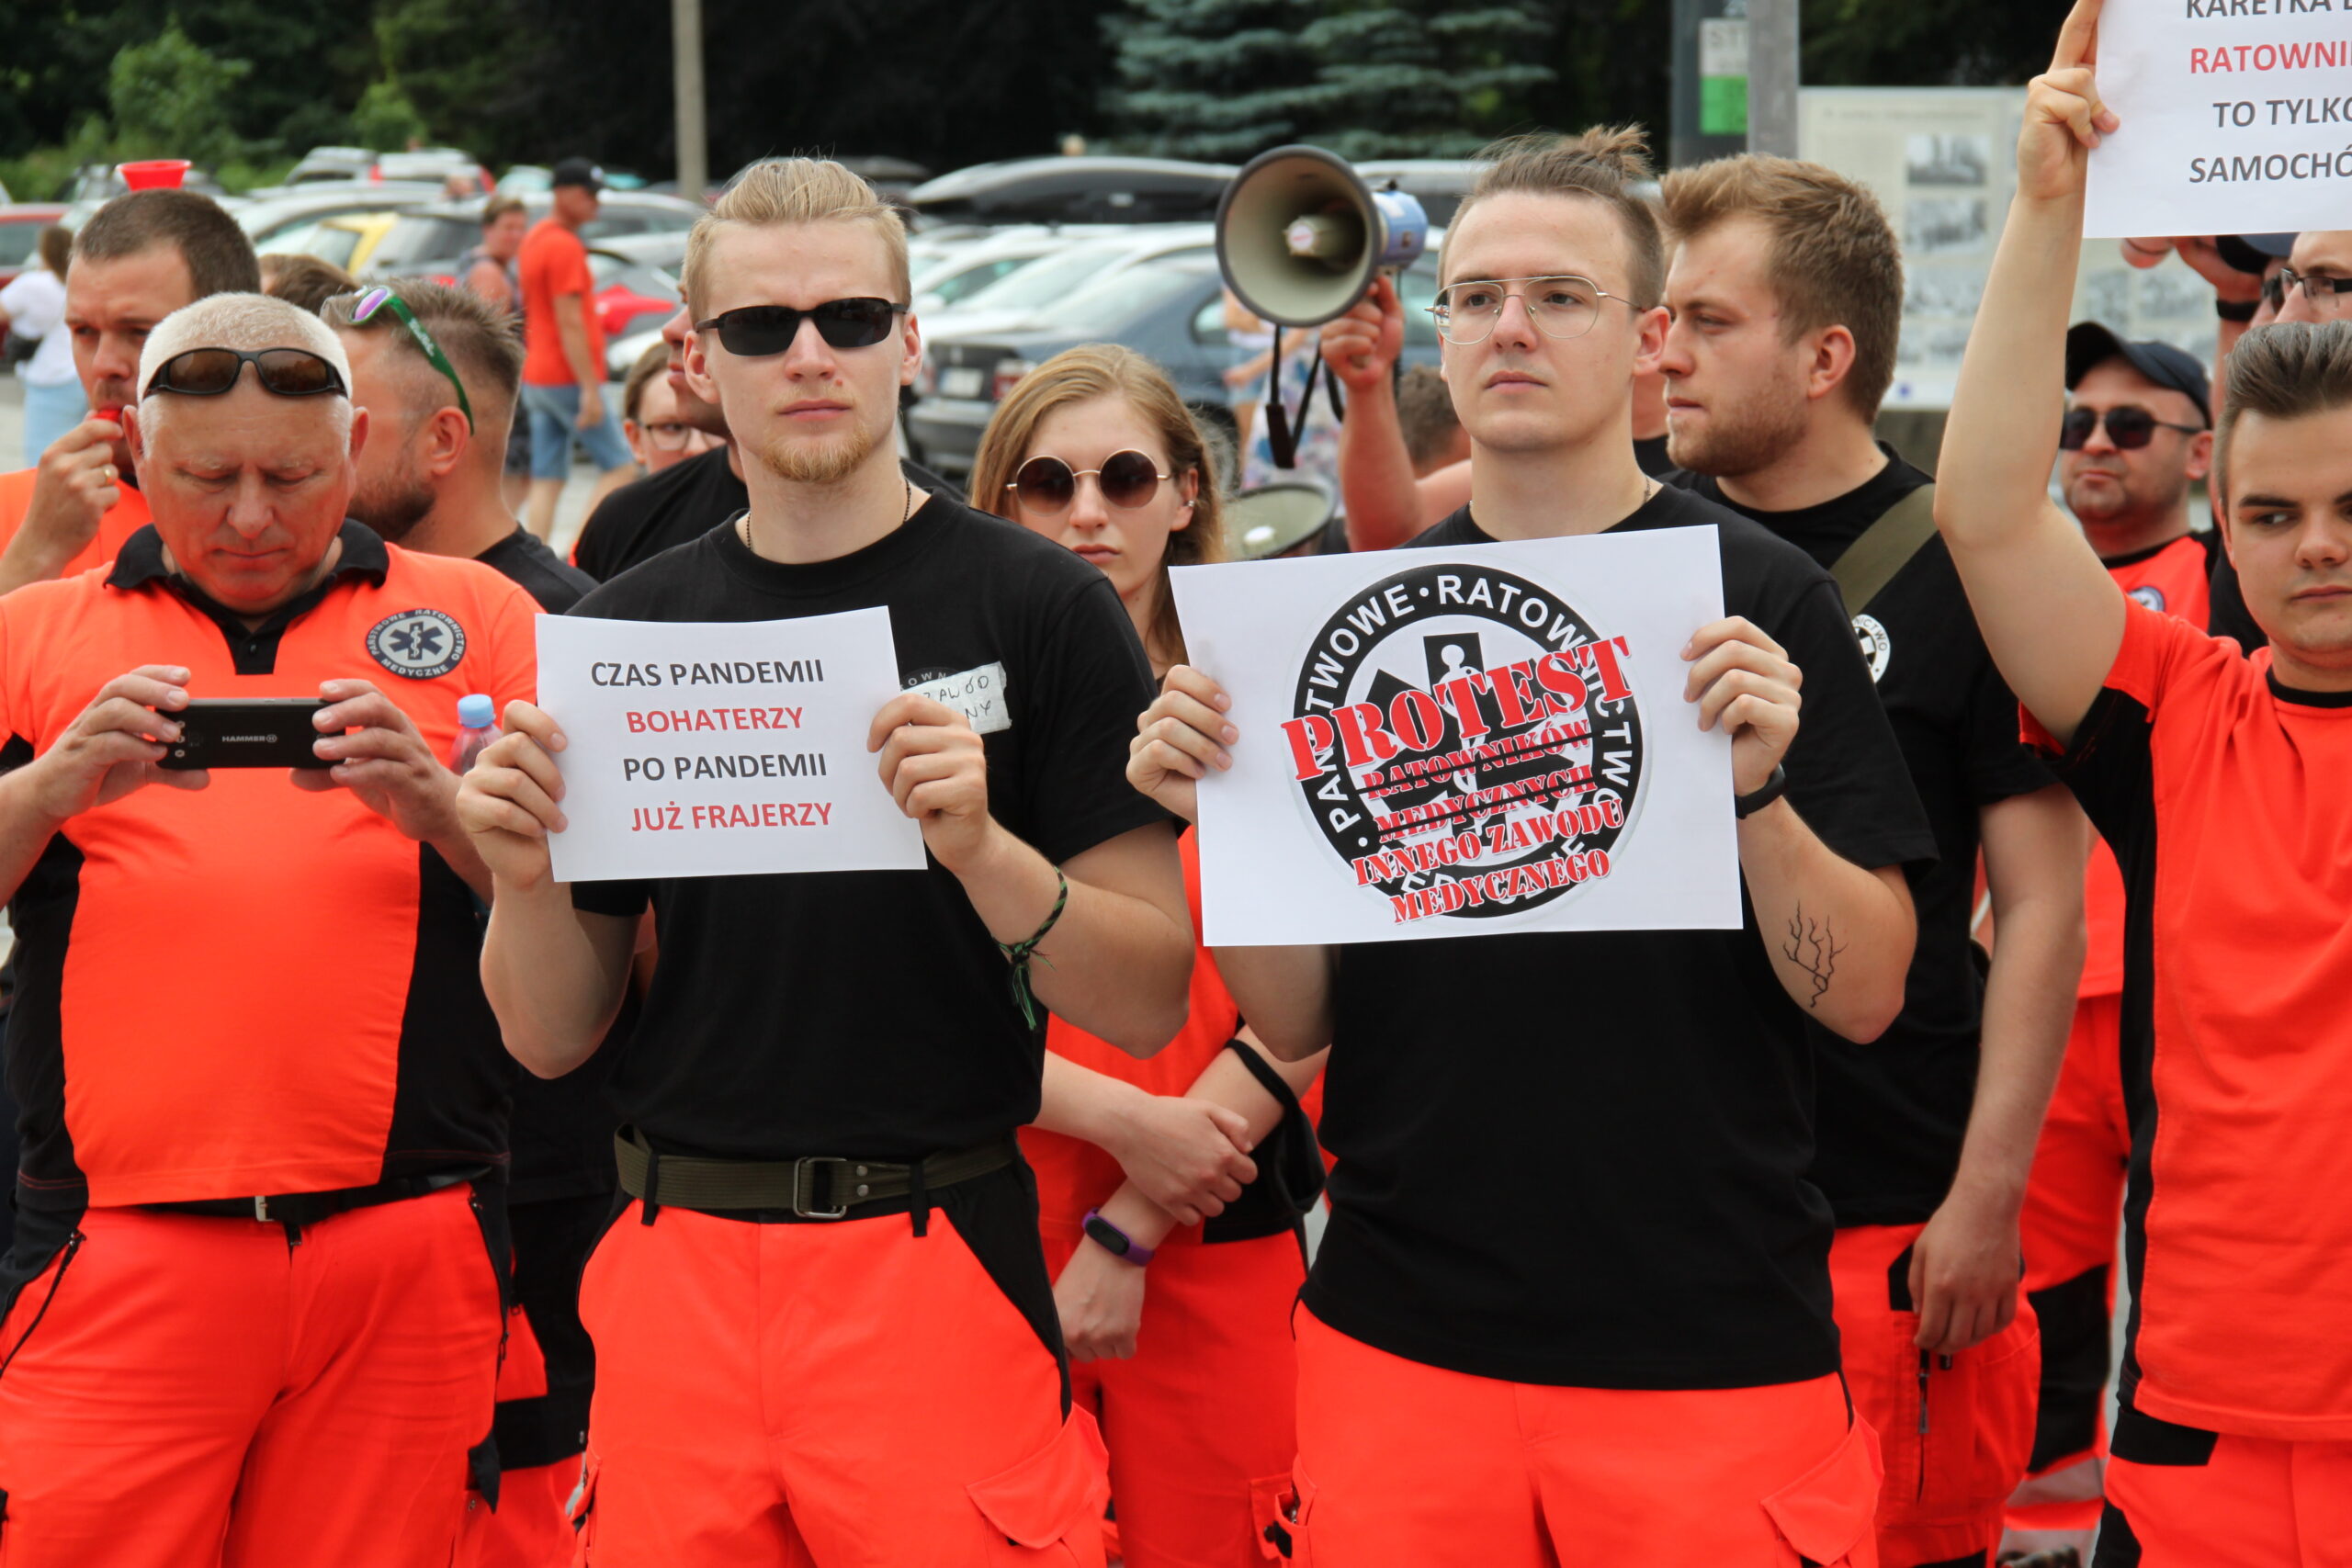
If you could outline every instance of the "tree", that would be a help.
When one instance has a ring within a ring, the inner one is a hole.
[[[1301,36],[1318,10],[1312,0],[1128,0],[1103,17],[1103,33],[1114,54],[1115,85],[1104,90],[1101,106],[1123,149],[1153,155],[1216,161],[1238,161],[1297,137],[1312,122],[1318,101],[1315,58]]]
[[[107,76],[107,96],[119,154],[131,157],[181,157],[217,166],[243,154],[243,143],[232,125],[228,108],[240,85],[254,69],[248,61],[214,55],[192,42],[175,21],[151,40],[124,47],[114,57]]]
[[[1531,96],[1555,81],[1557,73],[1539,59],[1553,29],[1540,5],[1525,1],[1453,8],[1441,0],[1327,0],[1325,14],[1303,30],[1301,42],[1321,63],[1313,102],[1314,140],[1348,158],[1468,156],[1500,131],[1524,120]]]

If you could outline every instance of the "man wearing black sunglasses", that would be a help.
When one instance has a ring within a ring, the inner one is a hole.
[[[1073,1410],[1031,1185],[1011,1137],[1038,1113],[1045,1009],[1142,1056],[1182,1026],[1193,948],[1179,863],[1163,813],[1123,784],[1127,737],[1152,687],[1141,648],[1107,578],[1051,541],[910,485],[892,449],[899,393],[921,363],[898,215],[839,164],[796,158],[755,166],[690,237],[684,278],[698,327],[684,357],[689,387],[725,410],[751,496],[744,513],[600,588],[574,614],[653,621],[760,621],[887,607],[905,691],[873,718],[878,783],[837,759],[835,788],[888,788],[925,837],[927,871],[553,884],[544,834],[562,825],[560,717],[520,704],[462,789],[461,807],[498,881],[483,969],[513,1052],[536,1073],[560,1076],[590,1055],[617,1007],[639,918],[652,906],[662,957],[641,1021],[614,1066],[613,1097],[631,1130],[616,1150],[630,1204],[596,1247],[582,1291],[597,1357],[584,1530],[614,1562],[984,1562],[1020,1544],[1099,1564],[1104,1454],[1088,1413]]]
[[[346,356],[324,324],[286,302],[239,292],[167,315],[146,340],[126,425],[154,521],[126,541],[109,570],[26,587],[0,605],[0,873],[23,945],[6,1066],[25,1111],[17,1244],[0,1266],[0,1474],[11,1563],[446,1563],[461,1523],[469,1454],[488,1438],[501,1341],[503,1230],[498,1190],[512,1070],[478,980],[475,897],[491,880],[453,812],[458,782],[443,765],[466,694],[520,701],[534,690],[532,603],[482,566],[397,550],[345,515],[369,415],[351,407]],[[177,769],[193,699],[315,698],[323,705],[218,731],[222,743],[295,725],[321,767]]]

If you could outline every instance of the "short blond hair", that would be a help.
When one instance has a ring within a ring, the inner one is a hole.
[[[1662,299],[1666,266],[1657,216],[1638,187],[1651,175],[1645,132],[1636,124],[1619,127],[1595,127],[1573,137],[1543,131],[1515,136],[1491,143],[1476,156],[1486,165],[1451,220],[1440,256],[1441,283],[1453,281],[1445,271],[1452,239],[1460,232],[1464,217],[1479,202],[1492,196],[1521,194],[1589,198],[1604,206],[1616,219],[1626,241],[1631,303],[1643,311],[1656,307]]]
[[[1784,343],[1832,325],[1844,325],[1855,340],[1855,359],[1842,388],[1850,404],[1864,419],[1874,419],[1894,378],[1904,294],[1901,250],[1879,201],[1864,186],[1822,165],[1770,155],[1741,154],[1668,172],[1661,181],[1667,222],[1678,241],[1690,241],[1724,223],[1749,217],[1762,224],[1769,238],[1767,279],[1781,309]]]
[[[910,272],[906,228],[898,209],[882,198],[865,180],[834,161],[796,157],[763,161],[745,171],[695,225],[688,237],[681,280],[690,309],[698,319],[705,307],[709,259],[718,235],[729,229],[845,221],[870,223],[883,239],[890,265],[894,300],[904,305],[911,300]]]

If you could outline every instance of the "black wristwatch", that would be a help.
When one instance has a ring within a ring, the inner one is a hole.
[[[1765,784],[1750,794],[1735,797],[1736,819],[1743,820],[1763,809],[1781,797],[1788,785],[1784,766],[1776,763],[1774,770]]]
[[[2252,322],[2257,311],[2260,301],[2230,301],[2217,298],[2215,303],[2217,316],[2223,321],[2240,324]]]

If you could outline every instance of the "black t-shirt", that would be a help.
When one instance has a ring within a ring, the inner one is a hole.
[[[2209,629],[2213,636],[2234,638],[2246,656],[2267,645],[2267,635],[2254,619],[2244,600],[2242,589],[2233,566],[2229,558],[2219,525],[2198,536],[2207,551],[2211,562]]]
[[[508,1201],[518,1205],[613,1190],[616,1177],[611,1137],[617,1120],[605,1090],[616,1049],[607,1044],[574,1071],[554,1080],[521,1074],[515,1086],[510,1139],[512,1156]],[[593,577],[560,559],[548,545],[520,526],[475,558],[523,587],[548,614],[564,614],[597,586]],[[633,1023],[638,1005],[632,994],[606,1039],[625,1039]]]
[[[573,549],[573,564],[598,581],[605,581],[669,548],[691,540],[749,507],[748,489],[729,467],[729,448],[722,446],[619,488],[603,501],[585,523]],[[904,459],[899,467],[909,480],[932,494],[960,502],[963,495],[944,479]]]
[[[932,861],[923,871],[742,875],[574,885],[577,908],[621,917],[654,907],[661,957],[639,1024],[616,1060],[612,1093],[625,1118],[663,1152],[750,1160],[832,1155],[903,1161],[1007,1135],[1037,1114],[1044,1032],[1023,1023],[1005,962],[957,879]],[[935,497],[882,540],[839,559],[790,567],[758,558],[729,527],[716,528],[595,591],[575,615],[650,621],[766,621],[887,606],[904,685],[988,671],[1005,702],[1006,723],[983,723],[992,816],[1055,863],[1165,816],[1125,781],[1127,743],[1155,689],[1142,648],[1108,579],[1068,550],[1001,519]],[[837,759],[836,776],[870,778],[871,758]]]
[[[1994,666],[1944,542],[1935,536],[1851,622],[1936,838],[1937,863],[1912,882],[1918,933],[1902,1014],[1882,1037],[1865,1047],[1814,1025],[1820,1068],[1814,1181],[1826,1193],[1840,1225],[1923,1224],[1941,1203],[1956,1173],[1977,1082],[1984,987],[1970,937],[1981,807],[2058,783],[2045,763],[2019,739],[2018,702]],[[1712,478],[1678,475],[1677,482],[1755,521],[1829,568],[1883,513],[1930,479],[1890,452],[1886,468],[1861,487],[1819,505],[1790,512],[1758,513],[1728,501]]]
[[[1637,465],[1645,474],[1653,478],[1666,479],[1676,470],[1668,454],[1668,437],[1661,435],[1649,438],[1635,438],[1633,444]]]
[[[1338,1330],[1396,1355],[1482,1377],[1560,1385],[1646,1389],[1755,1386],[1823,1377],[1839,1365],[1826,1263],[1833,1219],[1811,1181],[1813,1055],[1803,1013],[1780,985],[1751,908],[1743,930],[1516,934],[1344,946],[1335,979],[1335,1030],[1320,1132],[1335,1157],[1332,1216],[1304,1300]],[[1934,846],[1828,575],[1798,550],[1737,516],[1669,487],[1615,526],[1620,530],[1716,525],[1728,614],[1746,615],[1787,648],[1805,678],[1803,728],[1786,759],[1790,802],[1832,849],[1867,868],[1928,860]],[[1406,547],[1491,544],[1464,509]]]

